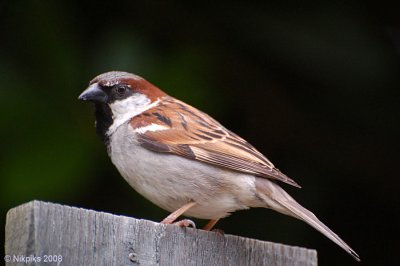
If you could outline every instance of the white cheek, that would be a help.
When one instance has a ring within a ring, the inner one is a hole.
[[[117,128],[137,115],[157,105],[159,100],[152,103],[148,97],[143,94],[137,93],[128,98],[122,100],[116,101],[110,105],[113,117],[113,123],[106,134],[111,135]]]

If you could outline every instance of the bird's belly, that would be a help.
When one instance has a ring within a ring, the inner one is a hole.
[[[255,199],[254,177],[252,176],[231,171],[172,154],[154,152],[141,147],[133,137],[128,139],[126,131],[131,128],[122,126],[113,134],[110,140],[110,155],[114,164],[125,179],[136,191],[149,200],[160,207],[171,212],[176,210],[192,200],[198,203],[184,214],[184,215],[205,219],[217,219],[227,216],[231,212],[250,207]]]

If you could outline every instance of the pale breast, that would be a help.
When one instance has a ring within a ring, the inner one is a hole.
[[[135,139],[132,128],[128,124],[124,124],[117,129],[110,138],[110,154],[112,161],[126,181],[139,193],[152,202],[162,208],[172,212],[192,200],[199,203],[185,214],[185,215],[206,219],[221,218],[236,210],[246,208],[253,204],[255,197],[254,176],[235,172],[181,157],[176,155],[154,152],[141,147]]]

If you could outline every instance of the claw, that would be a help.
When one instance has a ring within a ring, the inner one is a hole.
[[[183,220],[178,221],[172,224],[177,225],[181,227],[189,227],[196,228],[196,227],[195,223],[191,220],[187,219],[183,219]]]
[[[216,229],[212,229],[211,231],[219,234],[224,235],[225,233],[222,229],[214,228]]]

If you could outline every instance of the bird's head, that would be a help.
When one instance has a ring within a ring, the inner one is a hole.
[[[96,112],[96,125],[98,133],[104,138],[104,135],[111,135],[116,128],[130,119],[156,105],[160,99],[166,95],[165,93],[141,77],[130,73],[117,71],[111,71],[97,76],[89,83],[89,87],[84,91],[81,94],[78,98],[80,100],[92,102],[95,104]]]

